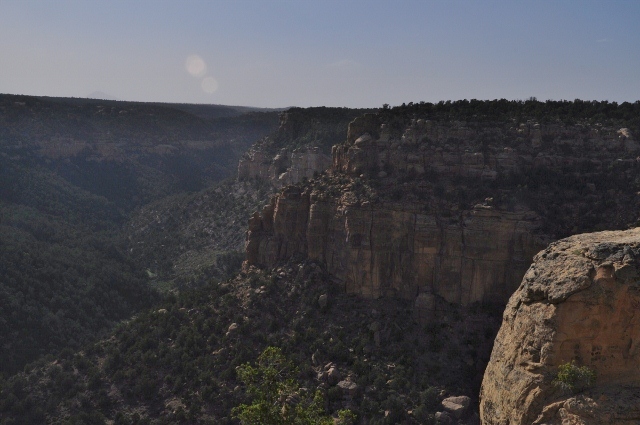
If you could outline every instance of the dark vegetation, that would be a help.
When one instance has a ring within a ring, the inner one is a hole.
[[[7,156],[0,156],[4,192],[0,198],[0,338],[3,344],[0,353],[0,373],[11,374],[39,356],[66,348],[77,349],[117,321],[127,318],[140,309],[148,307],[159,299],[147,285],[146,279],[126,256],[124,246],[116,236],[116,230],[124,218],[117,208],[103,197],[97,196],[70,184],[59,176],[47,169],[10,160]]]
[[[110,337],[75,354],[67,352],[55,361],[45,360],[29,366],[29,372],[17,375],[3,383],[0,412],[4,424],[44,422],[55,423],[102,423],[109,418],[119,424],[143,423],[156,424],[184,423],[201,424],[237,423],[231,413],[232,407],[255,400],[245,389],[236,368],[247,363],[254,363],[264,349],[270,346],[278,347],[298,370],[289,377],[312,394],[318,389],[327,401],[327,411],[334,414],[348,407],[367,424],[431,423],[440,400],[450,391],[461,393],[469,391],[469,384],[478,380],[500,316],[482,308],[462,313],[454,308],[442,314],[441,321],[425,328],[409,320],[408,303],[391,300],[364,300],[341,294],[320,267],[311,263],[291,264],[271,271],[251,271],[225,283],[216,283],[174,296],[116,329]],[[318,377],[330,362],[339,372],[342,380],[350,380],[359,386],[353,394],[346,393],[333,381]],[[325,307],[317,303],[321,294],[331,294]]]
[[[149,202],[177,193],[198,191],[234,173],[240,156],[253,142],[274,130],[277,123],[277,112],[251,112],[240,115],[236,109],[229,107],[230,116],[206,118],[183,111],[193,109],[206,111],[206,107],[163,104],[153,104],[92,100],[65,102],[61,99],[40,98],[24,96],[0,95],[0,137],[2,152],[14,160],[26,160],[29,167],[38,165],[53,171],[75,186],[104,197],[126,211]]]
[[[382,121],[390,123],[392,128],[401,129],[411,119],[417,116],[438,120],[451,121],[498,122],[504,123],[513,120],[517,122],[525,122],[529,120],[535,120],[541,123],[560,123],[568,125],[585,122],[593,125],[599,123],[603,125],[619,125],[631,128],[634,134],[638,134],[640,127],[640,100],[633,103],[626,102],[622,103],[603,101],[585,101],[578,99],[571,101],[564,100],[556,101],[548,100],[543,102],[531,97],[527,101],[502,99],[490,100],[477,100],[441,101],[437,103],[424,102],[404,104],[394,107],[385,104],[380,111]]]
[[[160,297],[145,266],[131,256],[126,224],[134,210],[151,201],[201,190],[231,175],[241,154],[251,142],[273,130],[277,124],[277,112],[252,112],[224,106],[147,104],[127,102],[0,95],[0,342],[0,373],[8,377],[42,355],[56,353],[65,348],[75,350],[110,329],[114,324],[159,301]],[[225,246],[218,252],[220,278],[238,269],[240,259]],[[247,219],[237,212],[238,224]]]
[[[208,104],[189,104],[173,103],[151,102],[133,102],[127,101],[84,98],[52,97],[41,96],[36,98],[49,102],[83,107],[86,106],[106,105],[111,106],[126,105],[143,106],[153,106],[166,107],[186,112],[192,115],[207,119],[235,117],[251,112],[276,112],[282,109],[235,106]]]
[[[251,213],[260,209],[268,200],[271,190],[267,182],[259,181],[236,182],[231,179],[196,193],[179,194],[145,205],[133,213],[125,229],[131,258],[152,276],[152,285],[159,287],[181,288],[194,287],[207,282],[212,278],[225,279],[238,271],[244,258],[245,231],[248,218]]]

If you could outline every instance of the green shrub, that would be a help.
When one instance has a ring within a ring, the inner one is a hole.
[[[577,366],[573,360],[570,362],[564,363],[558,366],[558,372],[555,379],[552,381],[553,385],[564,391],[575,393],[583,391],[588,388],[592,387],[595,383],[596,379],[596,371],[586,366]]]
[[[356,424],[357,419],[357,415],[350,410],[346,409],[345,409],[338,411],[338,420],[337,424],[340,425],[352,425]]]
[[[233,409],[232,413],[245,425],[276,425],[288,423],[302,425],[328,425],[333,423],[330,417],[324,414],[323,405],[324,401],[320,391],[313,393],[300,391],[299,384],[294,378],[297,371],[292,362],[285,358],[280,349],[275,347],[267,347],[258,358],[255,366],[244,364],[237,368],[237,372],[240,379],[246,386],[247,395],[254,401],[249,405],[243,404]],[[289,400],[297,401],[290,404]]]

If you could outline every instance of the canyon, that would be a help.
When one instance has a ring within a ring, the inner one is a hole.
[[[145,126],[132,133],[125,114],[93,104],[58,110],[35,98],[15,107],[11,98],[4,109],[27,107],[23,112],[89,114],[91,126],[120,129],[121,134],[105,133],[107,143],[65,130],[75,126],[61,119],[59,127],[31,123],[30,131],[43,137],[20,137],[24,113],[8,120],[0,190],[12,223],[32,230],[35,238],[47,237],[46,214],[71,208],[48,207],[36,221],[24,211],[71,187],[63,178],[44,178],[71,171],[82,177],[98,167],[122,165],[116,153],[129,133],[145,143],[131,147],[125,166],[148,178],[149,195],[114,204],[123,197],[93,198],[74,188],[70,204],[136,206],[126,217],[122,240],[91,242],[116,259],[126,259],[139,283],[167,291],[151,309],[141,311],[87,348],[41,359],[13,375],[0,376],[0,421],[106,423],[238,423],[232,409],[251,400],[235,372],[240,365],[253,363],[266,346],[276,347],[299,368],[299,389],[282,403],[306,399],[304,388],[317,390],[325,400],[325,414],[336,416],[341,409],[352,409],[359,424],[483,424],[637,423],[637,305],[638,230],[622,231],[639,225],[640,177],[638,140],[640,103],[619,105],[606,102],[468,101],[410,104],[373,111],[338,108],[292,108],[276,115],[240,117],[235,131],[219,120],[212,124],[229,137],[239,177],[186,193],[174,180],[191,163],[180,151],[189,146],[205,167],[201,185],[213,179],[200,148],[214,154],[221,143],[214,137],[198,146],[189,144],[200,137],[194,132],[166,143],[153,115],[143,114]],[[248,133],[238,144],[231,140],[243,121],[266,118],[273,130],[240,155]],[[579,387],[557,385],[563,367],[592,371],[597,379]],[[169,129],[177,129],[200,120],[172,111]],[[87,144],[78,151],[58,142],[55,134]],[[22,247],[13,251],[20,264],[31,264]],[[8,203],[32,200],[15,214]],[[229,170],[233,155],[225,155],[222,169]],[[195,117],[215,112],[193,107]],[[25,174],[19,183],[7,169]],[[27,176],[50,184],[33,186]],[[113,289],[113,280],[105,279],[105,288]],[[113,296],[105,291],[98,301]]]

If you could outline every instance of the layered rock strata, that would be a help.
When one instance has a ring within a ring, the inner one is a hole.
[[[276,155],[272,155],[265,151],[257,149],[251,150],[239,161],[238,170],[238,180],[246,180],[252,178],[267,180],[275,187],[279,188],[311,178],[327,170],[331,165],[331,157],[316,146],[309,146],[290,151],[282,148]]]
[[[624,173],[638,166],[638,157],[640,146],[628,129],[597,126],[548,124],[542,125],[533,121],[516,125],[512,123],[490,123],[438,122],[422,119],[413,119],[401,133],[395,134],[390,127],[374,114],[366,114],[350,124],[346,143],[333,147],[333,169],[344,173],[355,174],[384,172],[384,176],[408,173],[415,177],[431,174],[443,178],[459,177],[494,181],[510,174],[520,174],[543,170],[561,172],[568,171],[586,177],[601,173],[614,166]]]
[[[457,220],[446,217],[435,207],[427,208],[422,204],[393,203],[361,201],[351,191],[339,198],[325,198],[322,191],[289,187],[249,221],[247,260],[249,264],[266,266],[297,255],[325,264],[328,271],[342,283],[346,292],[370,298],[389,296],[416,301],[417,315],[427,315],[436,307],[428,295],[435,295],[451,303],[465,305],[475,302],[505,302],[528,266],[534,254],[544,243],[533,234],[539,223],[535,214],[528,210],[502,211],[479,205],[470,210],[460,212]]]
[[[392,296],[414,301],[416,318],[428,318],[442,301],[464,306],[475,302],[505,304],[518,285],[534,254],[552,240],[582,229],[597,230],[599,226],[621,226],[637,216],[633,207],[639,203],[632,188],[640,185],[640,161],[634,156],[639,147],[629,130],[598,126],[525,123],[437,122],[424,119],[411,119],[402,128],[380,114],[366,114],[350,122],[345,142],[332,148],[331,178],[285,189],[260,213],[251,218],[247,242],[247,260],[249,265],[270,266],[295,256],[307,258],[323,263],[349,293],[374,298]],[[375,193],[369,197],[357,193],[359,185],[368,187]],[[266,178],[274,178],[275,159],[266,172]]]
[[[509,300],[483,381],[480,404],[482,423],[486,425],[573,424],[640,424],[640,283],[640,228],[626,231],[612,231],[578,235],[554,243],[537,255],[518,289]],[[579,367],[585,366],[596,372],[596,385],[580,394],[566,393],[552,383],[558,372],[558,366],[572,361]]]

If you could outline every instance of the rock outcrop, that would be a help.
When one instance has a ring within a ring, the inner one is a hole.
[[[293,108],[280,114],[280,123],[277,131],[254,144],[243,156],[238,163],[238,180],[258,179],[270,182],[274,187],[279,188],[311,178],[325,171],[331,167],[331,146],[341,141],[347,129],[349,122],[366,110],[321,107],[304,109],[300,108]]]
[[[252,178],[267,180],[275,187],[279,188],[309,179],[327,170],[331,165],[331,157],[316,146],[308,146],[290,151],[282,148],[276,155],[271,155],[262,150],[249,150],[238,163],[238,180],[246,180]]]
[[[412,119],[402,133],[394,134],[387,124],[383,123],[374,114],[367,114],[351,123],[346,143],[333,147],[333,169],[352,174],[371,173],[372,170],[398,174],[409,173],[414,176],[433,174],[443,178],[459,177],[494,181],[509,174],[531,173],[542,170],[558,172],[569,169],[581,175],[598,174],[610,167],[619,167],[623,173],[637,165],[637,155],[640,151],[640,145],[627,128],[618,129],[610,127],[578,125],[569,126],[557,124],[540,125],[532,120],[516,126],[511,123],[435,122],[423,119]]]
[[[476,302],[504,304],[519,284],[534,255],[551,241],[573,233],[625,226],[637,218],[639,203],[634,188],[640,188],[640,161],[635,157],[638,145],[629,129],[586,125],[540,124],[531,120],[521,123],[437,121],[380,114],[363,114],[350,123],[345,141],[332,147],[332,165],[329,174],[303,185],[287,187],[250,221],[246,247],[248,264],[269,267],[293,257],[307,258],[321,263],[343,285],[345,292],[371,298],[397,297],[414,302],[414,316],[422,321],[434,316],[442,302],[465,306]]]
[[[555,242],[537,255],[518,289],[509,300],[483,381],[480,406],[482,423],[486,425],[573,424],[640,424],[640,251],[640,228],[626,231],[611,231],[577,235]],[[597,378],[594,386],[579,394],[566,393],[552,383],[558,372],[558,366],[572,361],[595,371]]]
[[[303,190],[290,186],[250,220],[247,247],[247,260],[249,264],[268,266],[280,260],[300,255],[326,265],[328,271],[343,283],[346,292],[370,298],[389,296],[417,301],[418,316],[428,316],[435,307],[423,304],[424,294],[434,294],[450,303],[466,305],[476,302],[505,302],[526,270],[533,256],[545,243],[533,234],[540,222],[534,213],[526,210],[500,211],[481,205],[467,211],[461,211],[455,220],[445,216],[436,208],[427,211],[423,204],[389,203],[358,200],[352,191],[337,199],[324,199],[321,190]]]

